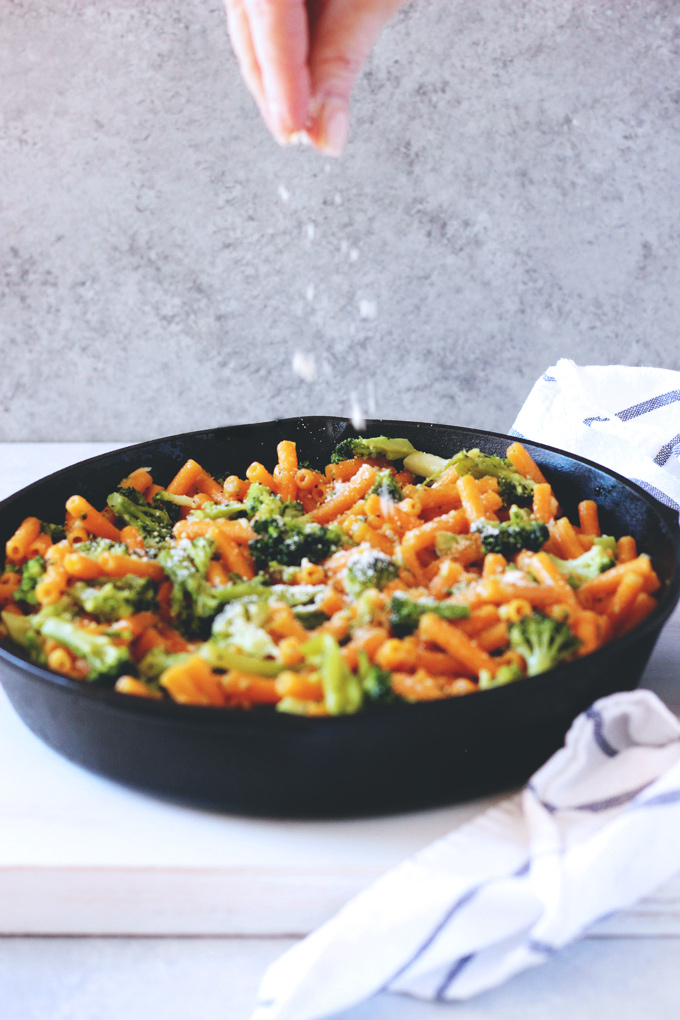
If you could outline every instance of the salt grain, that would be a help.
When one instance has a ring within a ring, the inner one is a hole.
[[[278,184],[278,194],[281,200],[285,203],[289,202],[290,197],[290,193],[283,183]]]
[[[315,238],[315,227],[314,223],[310,223],[306,225],[306,235],[308,240],[311,241]]]
[[[351,407],[351,413],[350,415],[353,427],[358,433],[364,430],[366,426],[366,420],[360,407],[356,393],[352,392],[350,395]]]
[[[317,368],[315,356],[301,351],[295,351],[293,355],[292,366],[294,373],[305,381],[309,383],[313,382],[316,378],[317,374]]]
[[[359,257],[359,250],[356,248],[351,248],[349,252],[349,258],[350,262],[354,262],[358,261]]]
[[[368,320],[374,320],[377,315],[377,305],[375,301],[367,299],[359,299],[359,314],[361,319]]]
[[[307,299],[310,303],[314,300],[315,292],[315,288],[313,284],[309,284],[306,288],[305,294]]]

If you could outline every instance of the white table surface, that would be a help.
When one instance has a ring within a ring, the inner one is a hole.
[[[60,758],[31,735],[15,717],[3,696],[0,700],[0,933],[0,1020],[145,1020],[149,1017],[243,1020],[249,1016],[259,978],[268,962],[353,893],[386,868],[483,808],[486,802],[385,819],[327,823],[291,823],[244,820],[167,805],[95,777]],[[374,1020],[385,1015],[400,1020],[433,1020],[449,1011],[460,1018],[518,1018],[676,1018],[680,1013],[680,986],[676,963],[680,930],[680,880],[675,880],[635,907],[596,926],[584,939],[544,965],[469,1003],[447,1008],[384,995],[342,1016],[344,1020]],[[52,470],[117,444],[0,444],[0,498]],[[677,613],[665,630],[643,680],[676,710],[680,710],[678,675],[680,619]],[[132,933],[167,937],[120,937]],[[71,937],[43,937],[55,931]]]

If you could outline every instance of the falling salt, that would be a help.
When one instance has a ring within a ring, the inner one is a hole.
[[[340,206],[342,203],[342,196],[338,193],[337,192],[334,196],[334,202],[336,206]]]
[[[376,395],[374,382],[370,379],[367,384],[367,401],[369,413],[372,415],[376,414],[377,406]]]
[[[349,258],[350,262],[354,262],[358,261],[359,257],[359,250],[356,248],[351,248],[349,252]]]
[[[289,202],[290,197],[290,193],[283,183],[278,184],[278,194],[281,200],[285,203]]]
[[[340,245],[340,249],[342,254],[346,254],[349,246],[347,241],[346,240],[342,240]]]
[[[310,242],[314,239],[315,235],[315,227],[314,223],[310,223],[306,225],[306,234],[307,238]]]
[[[359,314],[361,319],[368,320],[374,320],[377,315],[377,305],[375,301],[368,299],[359,299]]]
[[[354,428],[358,433],[364,430],[366,426],[366,420],[360,407],[357,396],[355,392],[350,392],[351,410],[350,417]]]
[[[292,368],[294,373],[306,382],[311,383],[316,379],[317,373],[317,368],[315,356],[298,350],[293,353]]]
[[[306,288],[305,293],[307,301],[311,303],[314,299],[315,293],[315,288],[313,284],[309,284]]]

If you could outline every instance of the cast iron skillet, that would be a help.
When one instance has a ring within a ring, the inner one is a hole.
[[[676,516],[639,487],[590,462],[529,441],[525,444],[555,488],[565,509],[573,519],[579,499],[597,500],[605,533],[634,535],[641,550],[648,551],[664,586],[656,609],[637,629],[583,659],[499,689],[436,702],[391,706],[353,716],[309,719],[263,711],[219,710],[138,699],[68,679],[25,661],[15,652],[0,648],[0,676],[14,708],[34,733],[67,758],[117,781],[171,799],[240,813],[294,817],[351,816],[447,803],[520,784],[559,746],[572,719],[599,697],[636,686],[661,629],[680,595],[680,534]],[[215,429],[146,442],[85,461],[34,483],[0,504],[0,540],[4,543],[25,516],[34,513],[49,521],[62,521],[66,498],[77,492],[99,506],[125,475],[138,466],[151,466],[154,478],[165,485],[190,455],[214,474],[243,473],[253,459],[272,464],[277,443],[284,438],[297,442],[300,457],[324,465],[337,442],[354,432],[348,420],[332,417],[310,417]],[[419,449],[448,457],[461,448],[477,447],[503,455],[510,440],[499,434],[449,426],[370,420],[364,434],[407,437]]]

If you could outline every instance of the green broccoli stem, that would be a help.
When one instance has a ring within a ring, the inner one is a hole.
[[[14,612],[3,611],[0,615],[9,637],[13,642],[23,647],[27,647],[27,635],[33,628],[32,618],[29,616],[20,615]]]
[[[199,654],[214,668],[226,670],[234,670],[267,677],[274,677],[284,670],[292,668],[279,661],[271,659],[261,659],[241,653],[211,641],[207,641],[201,648]]]
[[[114,644],[110,639],[103,635],[89,632],[68,620],[57,617],[48,617],[40,624],[40,631],[43,637],[51,638],[68,649],[75,655],[86,660],[92,674],[90,679],[113,678],[119,675],[132,665],[127,649],[123,646]]]
[[[337,641],[330,634],[323,634],[315,637],[300,649],[308,660],[318,666],[324,694],[324,703],[330,715],[354,714],[360,710],[363,703],[364,693],[361,680],[350,671],[343,658]]]

